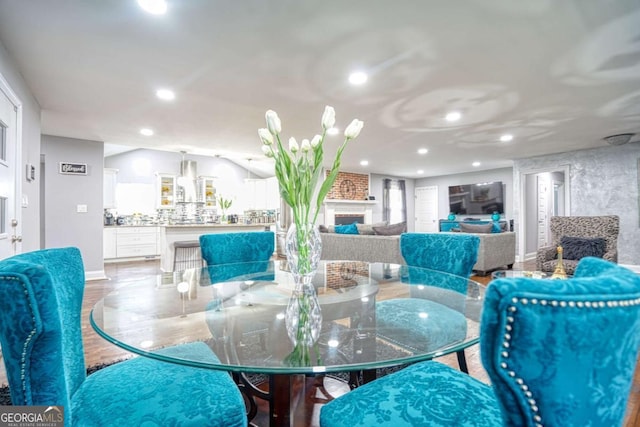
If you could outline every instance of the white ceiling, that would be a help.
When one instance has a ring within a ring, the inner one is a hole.
[[[443,1],[409,0],[380,1],[374,0],[168,0],[169,10],[163,17],[144,13],[134,0],[0,0],[0,38],[42,108],[42,131],[46,134],[102,141],[109,144],[229,157],[242,164],[249,157],[254,172],[272,176],[272,164],[262,156],[257,129],[264,126],[264,111],[274,108],[283,120],[283,137],[310,138],[320,131],[320,120],[325,104],[334,106],[342,130],[355,117],[366,122],[362,134],[344,152],[342,170],[378,173],[415,178],[470,171],[472,161],[481,161],[480,170],[511,166],[513,159],[608,145],[601,138],[624,132],[640,133],[640,2],[636,0],[457,0]],[[371,74],[366,85],[354,87],[347,84],[347,75],[357,68]],[[153,92],[160,87],[174,88],[178,96],[171,104],[157,100]],[[326,159],[327,166],[341,138],[327,138]],[[454,109],[464,115],[455,125],[444,121],[444,115]],[[144,137],[138,133],[143,126],[155,129],[154,137]],[[513,133],[515,140],[505,143],[497,141],[502,133]],[[415,154],[420,146],[430,149],[426,157]],[[370,162],[366,169],[358,164],[363,158]]]

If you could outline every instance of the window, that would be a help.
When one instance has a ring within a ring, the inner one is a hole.
[[[6,162],[6,154],[7,150],[6,148],[7,142],[6,137],[7,139],[7,127],[4,123],[0,121],[0,160]]]
[[[7,220],[6,222],[7,216],[7,205],[8,199],[5,197],[0,197],[0,234],[6,234],[7,232],[6,228]]]
[[[406,221],[406,199],[405,180],[385,179],[383,181],[383,220],[388,221],[389,224],[393,224]]]

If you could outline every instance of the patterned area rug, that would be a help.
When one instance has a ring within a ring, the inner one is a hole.
[[[7,406],[12,405],[9,386],[4,383],[0,388],[0,406]],[[120,362],[122,360],[117,360],[111,363],[101,364],[95,365],[87,368],[87,376],[99,370],[116,363]]]

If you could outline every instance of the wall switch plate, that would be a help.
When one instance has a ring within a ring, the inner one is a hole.
[[[85,204],[78,204],[77,207],[77,213],[87,213],[87,205]]]

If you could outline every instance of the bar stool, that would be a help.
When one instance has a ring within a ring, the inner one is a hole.
[[[178,271],[190,268],[199,268],[203,267],[203,260],[201,255],[200,244],[198,240],[194,240],[192,241],[178,241],[174,242],[174,254],[173,271]]]

